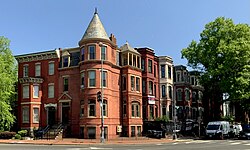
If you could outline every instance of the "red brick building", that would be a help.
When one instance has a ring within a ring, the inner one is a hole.
[[[99,138],[101,133],[101,114],[100,104],[97,99],[97,92],[102,91],[103,97],[103,104],[104,128],[105,138],[110,139],[116,138],[120,136],[140,136],[142,131],[143,120],[152,120],[159,116],[159,82],[158,59],[155,55],[153,50],[149,48],[142,48],[134,49],[127,43],[119,48],[117,45],[115,36],[112,34],[108,37],[96,11],[93,17],[81,40],[78,47],[53,50],[21,55],[15,57],[18,62],[18,77],[19,81],[18,86],[18,126],[23,129],[32,130],[36,128],[56,125],[61,124],[65,127],[65,137],[95,138]]]

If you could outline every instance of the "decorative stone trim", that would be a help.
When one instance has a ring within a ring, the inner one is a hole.
[[[19,78],[19,81],[21,84],[26,83],[43,83],[44,80],[41,78],[40,78],[26,77],[24,78]]]
[[[44,104],[44,108],[47,109],[49,107],[53,107],[57,108],[57,104],[55,103],[56,104],[50,103],[48,104]]]

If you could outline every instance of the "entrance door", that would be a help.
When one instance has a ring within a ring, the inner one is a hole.
[[[70,108],[69,103],[62,103],[62,124],[64,125],[68,125],[69,124],[70,114]]]
[[[48,107],[48,125],[53,126],[55,123],[55,119],[56,111],[55,107]]]

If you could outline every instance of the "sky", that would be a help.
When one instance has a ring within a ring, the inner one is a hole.
[[[171,56],[175,65],[187,65],[187,60],[181,58],[181,50],[189,45],[192,40],[199,40],[199,36],[205,25],[219,17],[232,18],[235,24],[242,23],[250,24],[250,0],[0,0],[0,35],[8,38],[11,42],[10,47],[14,55],[17,55],[52,50],[56,48],[62,48],[77,47],[77,46],[94,14],[95,8],[97,8],[99,16],[108,35],[114,34],[117,39],[117,43],[120,48],[127,40],[132,47],[148,47],[152,48],[157,56]]]

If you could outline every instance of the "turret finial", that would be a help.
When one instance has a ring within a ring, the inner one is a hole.
[[[95,6],[95,13],[93,14],[98,14],[97,9]]]

